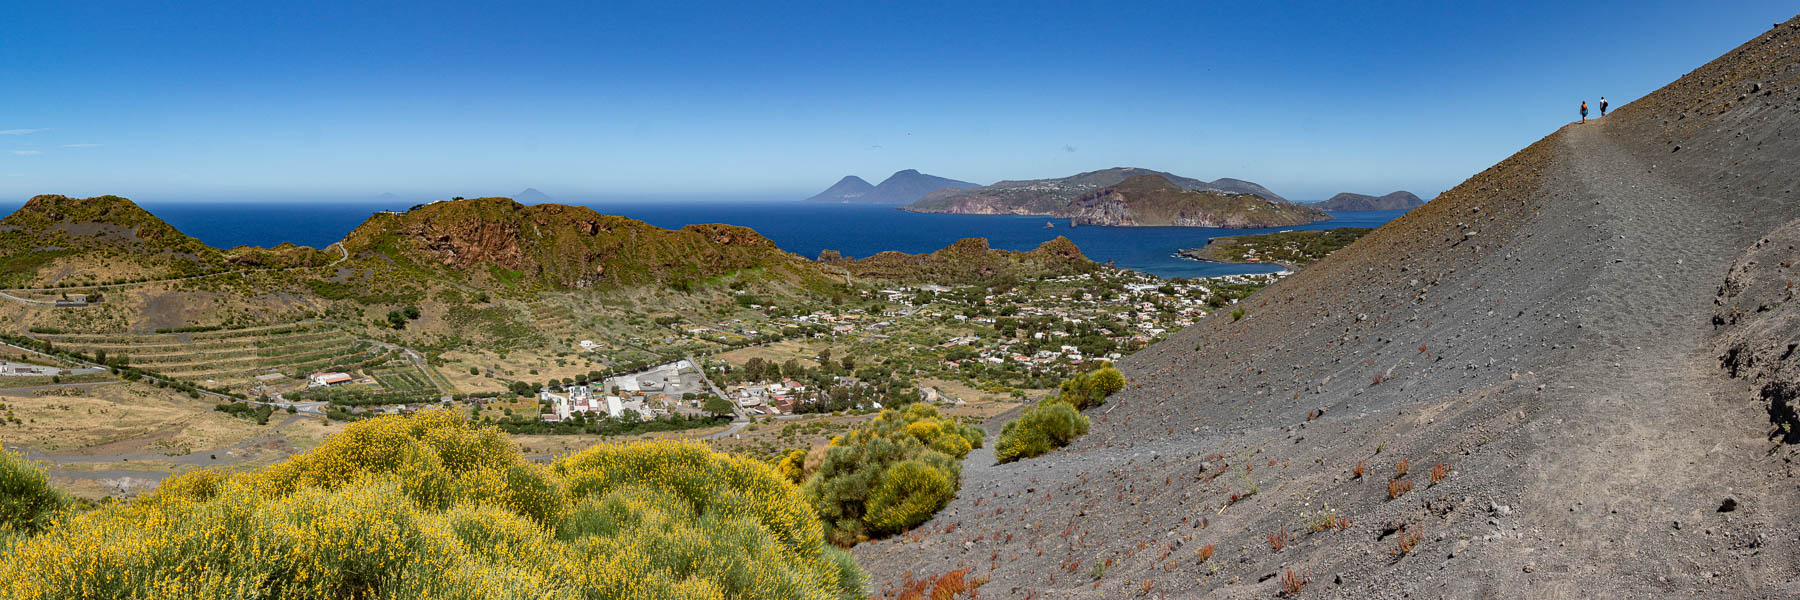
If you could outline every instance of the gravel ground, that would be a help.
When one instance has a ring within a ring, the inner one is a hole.
[[[1094,431],[1065,451],[997,467],[988,452],[970,455],[961,496],[933,521],[905,536],[858,546],[854,552],[882,592],[908,577],[972,566],[989,597],[1271,597],[1288,570],[1310,581],[1302,595],[1327,597],[1800,597],[1800,479],[1794,479],[1794,447],[1771,440],[1766,380],[1733,380],[1720,353],[1768,328],[1800,330],[1776,310],[1763,329],[1715,330],[1722,285],[1783,253],[1800,262],[1793,245],[1756,244],[1800,212],[1800,19],[1794,19],[1602,120],[1571,124],[1349,247],[1244,301],[1245,319],[1212,318],[1121,363],[1133,384],[1106,405],[1090,410]],[[1410,492],[1388,498],[1400,458],[1408,460]],[[1343,528],[1310,528],[1330,514],[1353,522]],[[1768,304],[1774,285],[1738,301]],[[1398,542],[1416,531],[1419,543],[1402,555]],[[1440,463],[1449,474],[1434,484],[1429,471]],[[1195,551],[1210,544],[1214,555],[1203,563]],[[1762,363],[1799,358],[1777,352]],[[1269,537],[1287,534],[1279,551]]]

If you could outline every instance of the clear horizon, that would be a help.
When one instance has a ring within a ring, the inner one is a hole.
[[[1321,3],[1271,5],[929,4],[864,8],[822,3],[765,8],[720,4],[486,6],[460,3],[298,6],[29,3],[0,8],[10,55],[0,74],[16,92],[0,99],[0,204],[17,204],[36,194],[119,195],[142,201],[371,201],[388,192],[409,200],[508,195],[532,186],[566,202],[768,201],[806,198],[849,174],[875,183],[903,168],[976,183],[1056,177],[1117,166],[1145,167],[1208,180],[1225,177],[1253,180],[1292,200],[1320,200],[1344,191],[1378,195],[1404,188],[1428,199],[1574,119],[1576,103],[1607,97],[1617,108],[1703,64],[1794,13],[1787,3],[1757,0],[1696,8],[1685,2],[1649,2],[1614,11],[1571,11],[1566,3],[1531,2],[1494,8],[1422,3],[1368,7]]]

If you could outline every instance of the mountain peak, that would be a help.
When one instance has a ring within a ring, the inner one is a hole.
[[[905,169],[896,172],[862,197],[861,202],[881,204],[908,204],[916,201],[934,191],[942,189],[962,189],[978,187],[976,184],[922,173],[915,169]]]
[[[856,175],[847,175],[825,190],[806,199],[807,202],[850,202],[855,201],[875,187]]]
[[[552,197],[534,188],[529,187],[524,190],[512,196],[512,199],[525,204],[535,204],[555,201]]]
[[[806,200],[810,202],[824,202],[886,204],[907,204],[915,201],[934,191],[947,188],[958,189],[977,187],[976,184],[930,175],[911,168],[897,171],[877,185],[870,185],[865,180],[853,175],[844,177],[831,187]]]
[[[161,240],[185,244],[194,240],[126,198],[110,195],[82,198],[75,198],[59,195],[40,195],[32,198],[12,214],[0,220],[0,225],[16,227],[25,231],[42,232],[58,229],[84,237],[102,236],[102,227],[128,232],[135,241]],[[130,241],[119,239],[112,241]]]
[[[0,219],[0,256],[21,257],[45,251],[53,252],[99,250],[110,253],[121,252],[127,261],[144,260],[146,268],[161,269],[178,262],[188,272],[216,267],[223,258],[219,251],[186,234],[125,198],[111,195],[75,199],[60,195],[41,195],[32,198],[12,214]],[[37,276],[34,268],[6,274],[27,279]]]
[[[1184,188],[1162,175],[1145,173],[1132,175],[1110,187],[1121,190],[1180,190]]]

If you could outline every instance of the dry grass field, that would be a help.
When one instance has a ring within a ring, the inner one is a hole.
[[[111,384],[0,396],[0,400],[24,423],[0,428],[0,437],[8,444],[56,454],[83,453],[119,453],[178,454],[233,445],[259,433],[260,428],[248,421],[214,411],[215,401],[190,399],[174,392],[141,385]]]

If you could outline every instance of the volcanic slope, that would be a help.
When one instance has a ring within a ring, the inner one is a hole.
[[[1671,597],[1788,598],[1800,596],[1800,498],[1795,447],[1771,439],[1768,406],[1752,387],[1726,378],[1712,321],[1715,295],[1733,266],[1764,236],[1800,213],[1800,33],[1798,17],[1603,119],[1568,125],[1337,253],[1241,302],[1241,320],[1222,312],[1120,363],[1132,385],[1089,414],[1094,430],[1063,451],[998,467],[988,448],[969,455],[961,496],[915,533],[855,548],[878,590],[908,576],[968,567],[991,580],[982,591],[1001,597],[1273,597],[1290,571],[1312,597]]]

